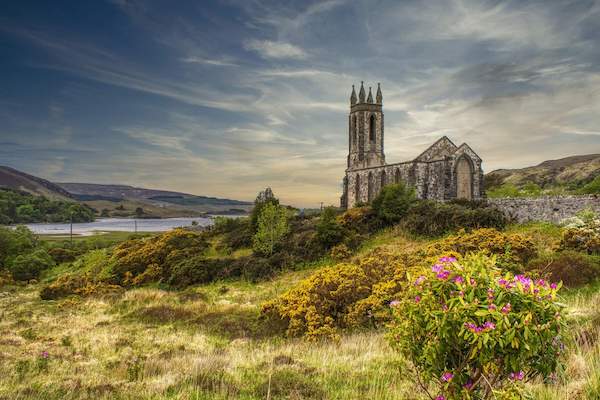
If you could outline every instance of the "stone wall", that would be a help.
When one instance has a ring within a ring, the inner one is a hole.
[[[489,203],[495,206],[502,211],[508,216],[515,219],[519,222],[534,221],[544,221],[557,223],[566,218],[574,216],[577,212],[587,208],[591,208],[600,214],[600,195],[585,195],[583,196],[548,196],[537,198],[508,198],[488,199]]]

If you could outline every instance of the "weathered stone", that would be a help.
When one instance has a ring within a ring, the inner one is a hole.
[[[466,143],[457,147],[445,135],[412,161],[386,165],[384,150],[384,117],[382,109],[382,95],[378,86],[377,102],[373,104],[371,96],[365,103],[364,90],[361,82],[361,95],[357,104],[354,90],[351,99],[351,105],[349,119],[349,151],[346,174],[343,180],[343,193],[341,199],[341,207],[350,208],[356,204],[370,202],[386,184],[403,182],[414,187],[419,198],[443,201],[456,198],[479,199],[483,197],[483,174],[481,166],[481,159]]]
[[[600,214],[600,195],[583,195],[581,196],[547,196],[536,198],[508,198],[488,199],[488,202],[504,212],[508,217],[513,218],[518,222],[537,221],[543,221],[557,223],[567,218],[573,217],[578,212],[585,209],[591,209]]]

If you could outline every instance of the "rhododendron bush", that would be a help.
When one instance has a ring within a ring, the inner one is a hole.
[[[443,257],[428,270],[416,276],[409,276],[402,298],[390,302],[394,316],[389,337],[393,347],[400,351],[413,363],[418,380],[431,398],[447,399],[504,398],[520,398],[518,383],[537,376],[550,377],[557,368],[563,347],[560,334],[563,327],[562,306],[557,301],[557,292],[562,285],[503,272],[495,266],[495,258],[472,254],[460,260],[450,257]]]

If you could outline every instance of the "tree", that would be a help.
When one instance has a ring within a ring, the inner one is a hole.
[[[288,232],[289,228],[287,217],[287,212],[284,207],[271,203],[266,203],[261,208],[257,223],[258,227],[253,239],[253,250],[258,254],[266,256],[270,256],[274,253],[277,246]]]
[[[260,214],[263,207],[267,204],[279,205],[279,201],[274,195],[271,188],[267,187],[265,190],[260,192],[257,196],[254,202],[254,207],[251,213],[250,217],[252,232],[257,232],[258,226],[258,219]]]
[[[317,238],[321,244],[328,248],[341,242],[343,238],[344,234],[342,226],[337,222],[335,208],[333,207],[326,207],[320,215],[320,219],[316,227],[317,234]]]
[[[135,214],[137,218],[139,218],[143,217],[145,213],[142,207],[137,207],[135,210]]]
[[[377,197],[373,200],[372,205],[373,209],[381,220],[389,224],[396,223],[406,215],[410,207],[414,202],[416,198],[414,189],[408,187],[402,183],[385,186]]]

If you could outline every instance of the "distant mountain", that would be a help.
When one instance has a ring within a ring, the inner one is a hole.
[[[112,185],[81,183],[56,183],[62,188],[81,201],[107,200],[116,202],[125,200],[145,202],[153,204],[157,206],[168,206],[172,205],[195,208],[202,207],[206,208],[206,211],[215,211],[212,209],[217,209],[225,211],[231,209],[245,210],[254,204],[250,202],[203,196],[198,196],[185,193],[151,189],[147,189],[124,185]]]
[[[74,200],[72,195],[68,191],[57,185],[49,181],[17,170],[6,166],[0,166],[0,187],[8,188],[23,191],[35,195],[41,195],[53,200]]]
[[[591,154],[587,155],[582,155],[572,156],[555,160],[551,160],[545,161],[535,166],[518,169],[500,169],[489,172],[485,177],[486,190],[505,184],[511,184],[515,186],[520,187],[528,183],[534,183],[543,188],[548,188],[558,186],[570,186],[574,187],[581,186],[591,181],[596,177],[600,175],[600,154]]]
[[[140,215],[138,208],[143,209],[143,217],[163,217],[198,216],[206,213],[219,214],[242,214],[248,212],[253,206],[252,202],[201,196],[178,192],[140,188],[124,185],[110,185],[83,183],[56,183],[4,166],[0,166],[0,188],[9,188],[47,197],[54,200],[75,201],[89,205],[98,211],[102,216],[121,217]]]

